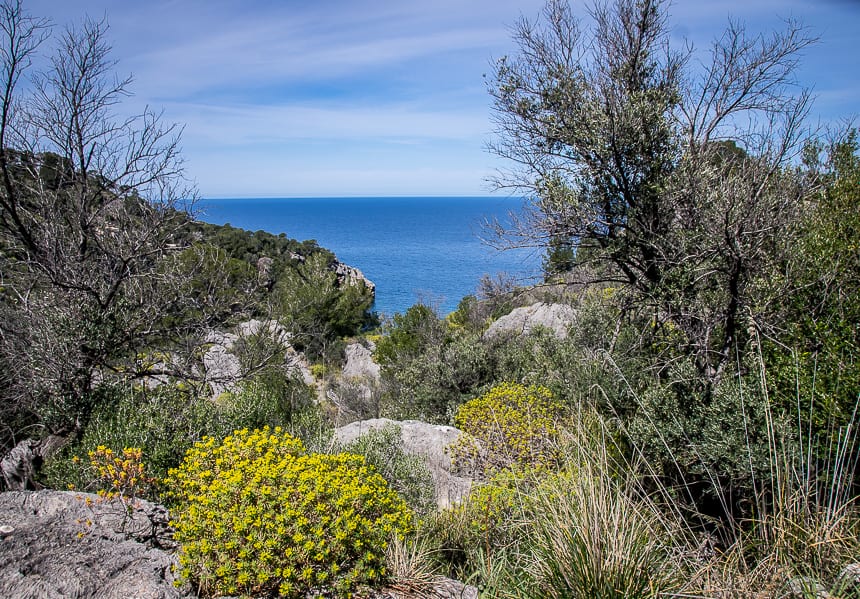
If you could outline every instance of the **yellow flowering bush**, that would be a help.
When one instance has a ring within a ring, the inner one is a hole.
[[[456,465],[462,469],[475,471],[478,475],[491,476],[494,472],[516,466],[528,466],[538,468],[557,464],[559,458],[558,443],[559,429],[558,425],[565,410],[547,388],[535,385],[527,386],[516,383],[500,383],[484,395],[467,402],[460,407],[455,416],[455,425],[465,433],[452,447],[452,457]]]
[[[386,577],[385,549],[392,536],[403,536],[411,527],[412,517],[408,508],[386,482],[361,456],[347,454],[306,454],[302,443],[279,428],[237,431],[220,443],[208,437],[190,449],[180,467],[171,471],[167,482],[176,505],[172,512],[175,537],[182,547],[179,556],[182,578],[196,581],[203,596],[228,595],[302,597],[313,589],[332,589],[339,597],[349,597],[359,585],[378,583]]]

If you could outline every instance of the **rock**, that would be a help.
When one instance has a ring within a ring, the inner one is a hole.
[[[26,439],[19,442],[0,462],[0,468],[5,489],[17,491],[34,488],[35,462],[40,459],[38,453],[39,441],[32,439]]]
[[[567,337],[569,328],[575,324],[577,316],[576,311],[570,306],[563,304],[550,304],[540,302],[527,306],[514,309],[508,315],[501,317],[492,324],[484,334],[485,338],[490,339],[502,336],[506,334],[526,335],[538,327],[543,327],[551,330],[557,338],[563,339]]]
[[[347,346],[345,350],[345,363],[343,367],[342,372],[345,377],[356,378],[364,378],[370,382],[377,383],[380,381],[380,366],[372,359],[372,350],[359,343],[352,343]]]
[[[256,265],[258,273],[258,280],[268,282],[271,276],[271,268],[274,262],[272,258],[265,256],[261,256],[257,261]]]
[[[178,588],[174,586],[173,568],[177,560],[163,548],[173,549],[167,524],[167,512],[163,507],[140,501],[129,515],[116,504],[102,501],[98,496],[73,492],[50,491],[28,492],[0,493],[0,525],[12,527],[13,532],[0,536],[0,597],[59,599],[63,598],[96,597],[107,599],[169,599],[195,596],[188,586]]]
[[[374,595],[374,599],[478,599],[479,593],[478,588],[470,585],[466,585],[458,581],[440,576],[427,585],[422,585],[422,588],[407,592],[396,590],[384,590]]]
[[[26,439],[21,441],[0,460],[0,474],[2,474],[2,485],[0,489],[12,491],[20,491],[39,488],[34,479],[35,472],[42,463],[63,448],[70,440],[69,436],[52,434],[39,440],[33,439]]]
[[[242,377],[241,365],[238,357],[233,351],[236,344],[241,340],[264,334],[272,341],[282,346],[285,352],[283,366],[288,373],[298,373],[306,385],[312,385],[314,381],[309,364],[303,354],[295,350],[290,344],[291,335],[282,325],[272,320],[263,321],[255,319],[238,324],[235,333],[228,333],[217,331],[209,331],[205,341],[212,345],[202,357],[207,378],[214,398],[225,392],[235,392]]]
[[[370,430],[379,430],[388,425],[394,425],[400,428],[405,452],[424,457],[434,481],[434,493],[437,505],[441,510],[450,507],[460,502],[470,492],[472,480],[453,473],[452,461],[447,449],[462,433],[454,427],[429,424],[415,420],[399,421],[381,418],[350,423],[335,430],[335,440],[343,444],[350,443]]]
[[[781,596],[787,599],[830,599],[831,596],[823,586],[815,580],[809,577],[801,576],[797,576],[788,581],[787,588],[787,592]]]
[[[375,298],[375,284],[364,276],[361,270],[343,263],[336,261],[332,267],[338,278],[338,282],[339,286],[357,286],[362,283]]]
[[[847,565],[841,570],[836,582],[834,591],[840,596],[853,596],[848,593],[853,593],[860,597],[860,562]]]

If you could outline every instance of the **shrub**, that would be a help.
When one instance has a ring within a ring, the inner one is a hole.
[[[193,391],[180,385],[163,385],[155,389],[118,385],[110,387],[110,395],[98,405],[79,440],[48,460],[40,473],[40,482],[50,488],[64,489],[70,487],[84,491],[97,489],[99,484],[85,457],[102,446],[119,455],[125,447],[141,448],[149,473],[155,478],[164,478],[169,470],[179,464],[187,450],[205,434],[224,436],[230,429],[225,429],[225,418],[213,403],[197,398]],[[148,499],[157,499],[151,486],[142,495]]]
[[[368,464],[376,468],[389,484],[406,502],[412,510],[419,514],[425,514],[435,509],[433,476],[421,456],[407,454],[404,450],[400,427],[391,423],[380,429],[372,429],[344,447],[344,451],[364,456]]]
[[[256,431],[239,430],[219,444],[210,437],[191,448],[181,466],[171,472],[170,485],[177,504],[173,511],[176,540],[181,544],[180,561],[182,577],[196,581],[203,595],[277,595],[302,598],[307,591],[322,587],[331,588],[341,597],[349,596],[359,585],[378,582],[385,578],[385,549],[391,537],[405,534],[411,526],[410,511],[379,474],[360,457],[352,454],[306,454],[302,442],[276,428],[266,428]]]
[[[550,391],[544,387],[534,385],[527,387],[517,383],[501,383],[487,393],[462,405],[455,416],[455,425],[466,433],[452,447],[453,460],[461,468],[473,467],[479,473],[488,474],[513,466],[548,466],[558,463],[558,424],[563,414],[563,406],[554,399]]]

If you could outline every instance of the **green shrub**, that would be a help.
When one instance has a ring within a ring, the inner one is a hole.
[[[247,428],[254,429],[266,426],[282,426],[287,428],[305,412],[314,410],[313,391],[296,376],[289,376],[280,370],[272,368],[263,371],[241,383],[238,390],[218,400],[225,418],[230,423],[230,430]]]
[[[372,429],[344,447],[344,451],[364,456],[368,464],[374,467],[397,493],[403,498],[412,510],[419,514],[426,514],[435,509],[434,492],[434,485],[431,473],[421,457],[405,453],[399,425],[390,424],[380,429]]]
[[[532,466],[539,467],[557,464],[559,458],[558,425],[564,411],[563,406],[554,399],[550,391],[544,387],[534,385],[527,387],[517,383],[503,383],[494,387],[487,393],[462,405],[455,416],[455,425],[465,432],[452,447],[452,454],[455,462],[461,469],[475,469],[478,474],[488,474],[514,466]]]
[[[302,442],[276,428],[255,431],[239,430],[219,444],[209,437],[191,449],[180,467],[172,472],[169,481],[177,504],[172,511],[180,553],[181,576],[195,581],[203,595],[234,595],[303,597],[307,591],[323,587],[332,589],[341,597],[349,597],[360,585],[376,583],[386,578],[385,549],[391,537],[405,534],[411,526],[410,510],[363,457],[350,454],[306,454]]]
[[[86,456],[102,445],[119,454],[126,447],[140,447],[149,472],[156,478],[164,478],[169,470],[180,463],[186,451],[206,434],[222,437],[227,432],[224,414],[211,402],[197,398],[191,390],[182,386],[163,385],[155,389],[125,385],[111,386],[112,394],[98,405],[79,440],[69,446],[46,462],[40,473],[40,482],[50,488],[65,489],[71,487],[81,490],[96,490],[98,483],[87,465]],[[146,495],[151,499],[158,499],[152,495]]]

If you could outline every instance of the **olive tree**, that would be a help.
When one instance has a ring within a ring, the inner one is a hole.
[[[549,0],[539,21],[522,20],[515,29],[518,54],[498,60],[490,87],[497,133],[489,148],[512,165],[500,173],[494,183],[528,196],[528,210],[509,227],[495,226],[501,246],[571,247],[579,273],[632,290],[639,305],[653,311],[654,331],[668,326],[682,333],[682,352],[692,357],[704,381],[717,382],[758,315],[751,312],[750,287],[775,248],[774,237],[801,207],[808,183],[791,167],[804,139],[803,125],[811,97],[793,79],[800,52],[814,41],[800,25],[789,21],[784,30],[768,36],[749,34],[742,25],[732,21],[707,52],[697,54],[688,43],[673,49],[666,5],[662,0],[617,0],[597,3],[590,11],[590,27],[586,27],[564,0]]]

